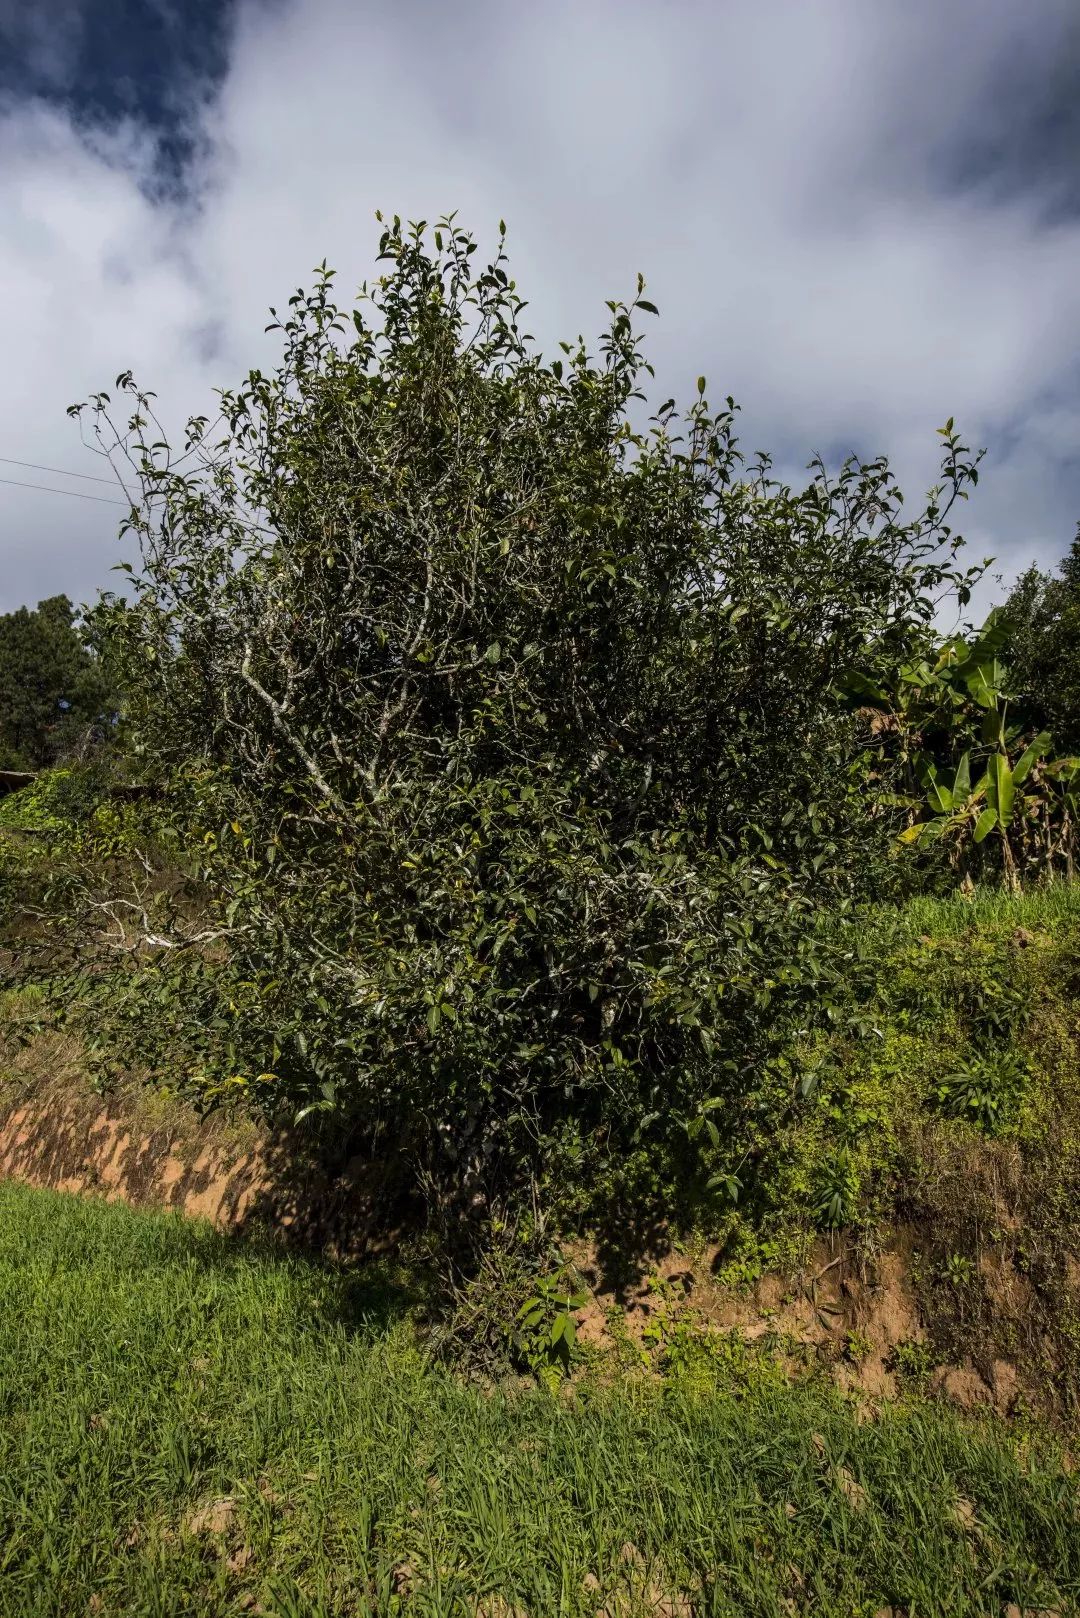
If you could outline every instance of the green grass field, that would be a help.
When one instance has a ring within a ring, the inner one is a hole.
[[[1008,1605],[1072,1611],[1080,1593],[1080,1491],[1051,1446],[965,1421],[931,1404],[898,1405],[869,1423],[824,1385],[787,1386],[770,1376],[739,1385],[584,1380],[570,1395],[471,1389],[420,1353],[407,1283],[387,1271],[361,1275],[320,1267],[170,1217],[0,1185],[0,1610],[9,1615],[270,1613],[277,1616],[382,1613],[521,1615],[587,1614],[874,1614],[888,1605],[915,1618],[1002,1613]]]

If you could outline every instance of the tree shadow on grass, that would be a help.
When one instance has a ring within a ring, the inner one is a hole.
[[[109,1237],[98,1236],[90,1222],[82,1235],[70,1230],[75,1251],[91,1255],[98,1240],[110,1240],[109,1264],[136,1271],[154,1263],[186,1262],[218,1272],[257,1263],[291,1268],[299,1285],[310,1282],[317,1320],[335,1320],[350,1330],[384,1325],[422,1308],[422,1285],[400,1260],[401,1247],[422,1225],[422,1212],[405,1193],[401,1166],[389,1153],[377,1158],[357,1151],[354,1140],[261,1129],[217,1116],[199,1120],[172,1102],[156,1102],[150,1091],[102,1096],[68,1072],[58,1072],[35,1084],[12,1087],[0,1104],[0,1174],[40,1189],[72,1194],[91,1202],[123,1203],[143,1213],[174,1212],[187,1218],[160,1222],[129,1240],[114,1224]]]
[[[283,1267],[313,1291],[312,1324],[340,1324],[347,1332],[378,1333],[424,1310],[428,1291],[421,1272],[401,1260],[402,1247],[422,1224],[422,1212],[403,1190],[399,1166],[391,1159],[376,1161],[349,1150],[347,1142],[330,1138],[312,1142],[284,1132],[270,1135],[260,1144],[257,1166],[241,1160],[228,1174],[217,1227],[204,1250],[204,1262],[217,1268],[256,1263]],[[201,1188],[198,1171],[185,1184],[189,1201],[219,1186]]]

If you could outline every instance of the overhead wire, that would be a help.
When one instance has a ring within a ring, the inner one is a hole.
[[[87,494],[81,492],[21,481],[0,476],[0,483],[15,487],[70,496],[100,503],[112,504],[125,509],[138,502],[133,500],[128,502]],[[0,464],[14,465],[47,472],[58,475],[103,483],[115,487],[117,481],[68,471],[38,463],[31,463],[13,458],[0,456]],[[241,518],[236,520],[239,526],[252,532],[263,533],[272,535],[274,531],[261,525],[244,522]]]
[[[67,477],[76,478],[86,481],[95,481],[115,487],[117,482],[116,477],[107,479],[93,475],[80,473],[37,463],[31,463],[18,459],[0,456],[0,463],[46,472]]]
[[[62,489],[0,477],[0,483],[20,488],[65,495],[75,498],[92,501],[96,503],[105,503],[126,509],[130,509],[130,503],[87,494],[77,491]]]

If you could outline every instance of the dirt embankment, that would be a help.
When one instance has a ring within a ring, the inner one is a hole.
[[[169,1208],[234,1229],[266,1226],[305,1246],[351,1255],[386,1250],[396,1237],[383,1166],[356,1157],[332,1168],[316,1160],[302,1142],[235,1116],[217,1112],[201,1119],[192,1107],[171,1094],[133,1084],[102,1096],[91,1086],[81,1066],[77,1046],[62,1035],[40,1035],[29,1052],[18,1054],[0,1070],[0,1177],[15,1178],[35,1186],[97,1195],[147,1208]]]
[[[579,1338],[601,1351],[662,1346],[686,1327],[761,1345],[797,1368],[822,1367],[850,1394],[877,1402],[917,1386],[936,1391],[962,1407],[992,1409],[1003,1415],[1040,1411],[1074,1426],[1080,1374],[1080,1261],[1067,1251],[1034,1268],[1023,1222],[1007,1204],[1008,1185],[993,1162],[993,1197],[975,1222],[945,1213],[979,1206],[978,1175],[968,1158],[939,1175],[946,1191],[930,1216],[880,1234],[872,1244],[838,1237],[814,1244],[800,1272],[737,1288],[721,1285],[721,1254],[704,1245],[692,1253],[658,1247],[616,1282],[593,1248],[571,1254],[592,1295],[579,1316]],[[76,1043],[61,1034],[43,1034],[0,1066],[0,1177],[200,1216],[238,1232],[259,1227],[306,1248],[352,1258],[388,1251],[402,1232],[389,1191],[388,1165],[357,1157],[328,1168],[299,1139],[220,1112],[203,1118],[177,1097],[135,1082],[104,1097],[89,1084]]]
[[[579,1255],[579,1268],[594,1293],[578,1317],[579,1341],[617,1351],[620,1339],[641,1345],[678,1341],[679,1330],[728,1334],[772,1353],[794,1376],[814,1368],[825,1371],[844,1392],[871,1403],[894,1399],[907,1391],[934,1391],[964,1410],[991,1410],[1006,1417],[1036,1405],[1048,1410],[1055,1401],[1000,1350],[1002,1342],[1017,1343],[1017,1306],[1022,1314],[1025,1300],[1011,1296],[1012,1278],[994,1269],[993,1281],[998,1331],[973,1333],[966,1343],[952,1337],[949,1354],[940,1352],[941,1334],[924,1286],[924,1251],[917,1228],[892,1230],[887,1243],[872,1253],[840,1237],[814,1243],[802,1268],[786,1276],[767,1275],[752,1287],[728,1288],[714,1278],[718,1255],[706,1245],[691,1255],[670,1252],[658,1258],[648,1276],[622,1288],[611,1288],[587,1251]]]

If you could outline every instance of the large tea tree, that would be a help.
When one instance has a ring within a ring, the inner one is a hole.
[[[809,939],[815,914],[855,896],[878,868],[890,827],[866,818],[867,763],[832,692],[843,667],[891,665],[924,636],[940,592],[959,585],[947,510],[975,471],[950,431],[941,491],[909,522],[885,461],[847,465],[834,480],[818,465],[802,492],[775,482],[766,458],[744,466],[734,438],[734,404],[710,409],[702,378],[684,415],[669,401],[648,417],[638,331],[653,305],[616,303],[595,356],[579,341],[546,358],[521,330],[523,305],[502,253],[478,272],[473,240],[452,221],[404,228],[396,218],[380,239],[381,275],[349,313],[336,306],[326,268],[280,319],[282,364],[222,396],[219,421],[195,420],[177,451],[165,446],[148,397],[123,378],[134,412],[113,447],[134,459],[145,497],[132,520],[142,548],[129,599],[105,602],[97,626],[122,672],[131,737],[177,793],[229,960],[213,970],[227,1013],[187,1000],[191,1020],[225,1027],[219,1066],[267,1104],[336,1112],[408,1149],[437,1184],[487,1189],[541,1153],[579,1166],[693,1141],[718,1184],[737,1193],[743,1137],[782,1011],[815,995],[822,968]],[[108,443],[112,405],[103,394],[87,413]]]

